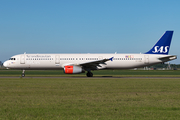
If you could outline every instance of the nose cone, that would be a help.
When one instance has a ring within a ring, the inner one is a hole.
[[[3,64],[4,67],[8,67],[8,62],[6,60]]]

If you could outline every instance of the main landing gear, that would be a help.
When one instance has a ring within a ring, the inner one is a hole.
[[[21,77],[25,77],[25,70],[23,70],[21,76]]]
[[[86,75],[88,77],[93,77],[93,73],[89,71],[88,71]]]

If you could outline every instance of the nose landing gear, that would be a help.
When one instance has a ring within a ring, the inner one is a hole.
[[[25,70],[23,70],[21,76],[21,77],[25,77]]]

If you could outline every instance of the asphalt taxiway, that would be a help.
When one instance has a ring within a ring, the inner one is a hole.
[[[61,78],[71,78],[78,79],[76,78],[80,79],[85,78],[90,79],[88,78],[94,79],[98,79],[96,78],[101,79],[115,79],[119,78],[124,79],[180,79],[180,77],[121,77],[107,76],[99,76],[95,77],[97,76],[93,77],[79,76],[59,76],[55,77],[51,76],[53,77],[39,76],[32,76],[22,77],[18,76],[20,77],[16,76],[0,76],[0,80],[2,78],[24,78],[22,79],[31,78],[39,78],[43,79],[42,78],[47,79],[51,79],[55,78],[54,79],[59,78],[63,79]]]

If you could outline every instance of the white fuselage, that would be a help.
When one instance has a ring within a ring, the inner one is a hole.
[[[105,64],[99,64],[99,66],[97,66],[97,69],[128,69],[142,67],[160,63],[165,62],[170,60],[168,59],[162,59],[164,60],[159,59],[159,58],[171,56],[172,55],[167,55],[149,54],[21,54],[13,56],[12,55],[11,59],[4,62],[4,66],[8,68],[15,69],[21,69],[25,70],[32,69],[43,69],[41,70],[50,69],[62,69],[65,67],[63,66],[72,65],[78,65],[84,63],[86,63],[99,60],[112,58],[113,56],[113,59],[114,60],[105,62]],[[172,60],[175,59],[177,58],[172,58]]]

